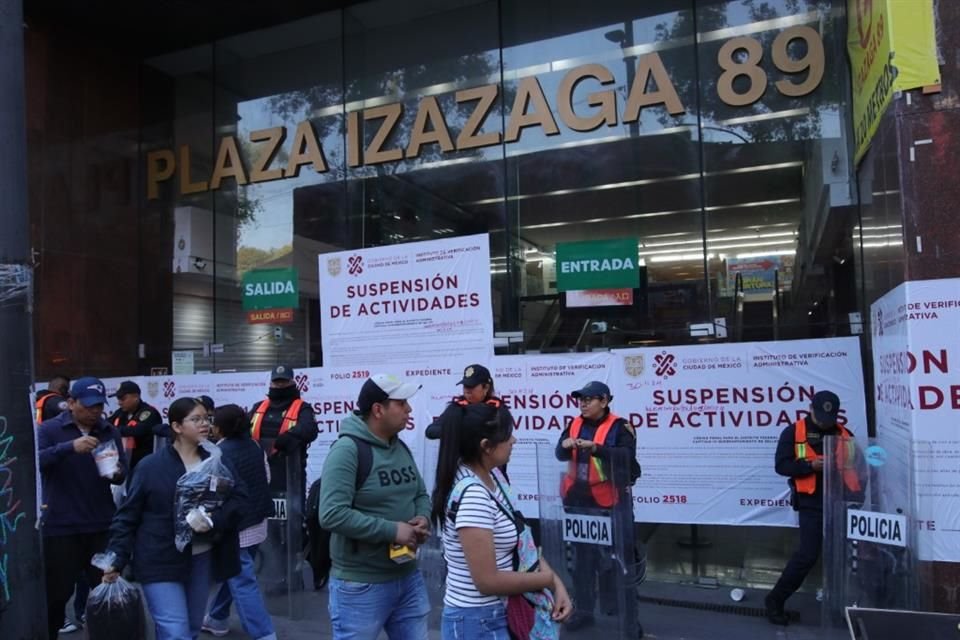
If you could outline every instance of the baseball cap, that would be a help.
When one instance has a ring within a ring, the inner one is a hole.
[[[590,381],[581,389],[577,390],[572,393],[573,397],[578,399],[582,397],[606,397],[611,400],[612,398],[609,387],[604,383],[599,381]]]
[[[130,393],[141,394],[141,389],[135,382],[128,380],[122,382],[115,393],[110,396],[111,397],[121,398]]]
[[[271,370],[271,374],[270,381],[283,380],[293,380],[295,372],[293,368],[286,365],[278,365]]]
[[[837,395],[829,391],[820,391],[815,394],[811,403],[816,421],[823,426],[832,426],[836,424],[840,405],[840,401]]]
[[[100,379],[93,377],[82,377],[75,381],[71,387],[69,396],[85,407],[90,407],[99,404],[106,404],[106,398],[104,383]]]
[[[480,364],[473,364],[466,367],[463,374],[463,378],[455,384],[471,387],[481,384],[487,384],[492,383],[492,378],[488,369]]]
[[[360,413],[367,413],[375,403],[382,403],[389,399],[398,400],[406,400],[412,397],[423,386],[403,381],[394,376],[387,374],[376,374],[368,379],[363,385],[358,396],[357,407]]]

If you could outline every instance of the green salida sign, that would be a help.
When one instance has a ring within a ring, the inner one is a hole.
[[[636,238],[621,238],[616,239],[557,244],[556,253],[557,291],[635,288],[639,285],[638,246]]]
[[[279,268],[248,271],[243,275],[242,284],[242,297],[243,309],[247,311],[271,309],[296,309],[299,305],[298,274],[295,268]]]

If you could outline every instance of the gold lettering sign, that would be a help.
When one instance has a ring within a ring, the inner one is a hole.
[[[546,96],[538,77],[524,77],[518,82],[503,132],[482,130],[501,93],[496,83],[456,91],[454,101],[465,110],[473,107],[454,140],[437,96],[425,96],[420,99],[408,140],[398,140],[399,123],[404,119],[403,103],[386,104],[346,113],[346,165],[353,168],[419,158],[427,146],[436,145],[442,154],[519,141],[525,129],[539,127],[545,136],[561,133],[551,105],[551,97],[560,121],[571,131],[586,132],[640,121],[643,110],[658,108],[675,117],[687,111],[658,52],[638,55],[634,77],[620,115],[614,74],[605,66],[594,63],[570,69],[561,80],[555,96]],[[160,185],[177,176],[179,193],[184,195],[219,189],[231,179],[240,185],[294,177],[308,164],[317,174],[329,171],[323,148],[310,121],[302,121],[293,132],[286,167],[271,168],[290,131],[280,126],[249,133],[248,159],[240,153],[241,146],[233,135],[220,139],[209,180],[194,181],[191,171],[191,148],[186,144],[174,149],[151,150],[146,154],[148,199],[160,198]],[[824,45],[818,31],[804,24],[779,32],[766,53],[760,40],[749,36],[736,37],[721,44],[717,56],[717,98],[730,107],[748,106],[760,100],[769,89],[770,79],[760,63],[768,53],[775,69],[785,75],[773,82],[774,91],[791,99],[811,94],[821,84],[825,71]],[[574,108],[574,94],[582,83],[596,89],[585,96],[585,107]],[[790,44],[802,40],[805,53],[798,59],[791,57]]]

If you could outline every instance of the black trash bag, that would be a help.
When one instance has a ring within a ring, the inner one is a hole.
[[[199,510],[209,523],[208,516],[221,506],[234,486],[233,476],[222,460],[222,454],[216,446],[205,442],[203,446],[212,454],[197,467],[181,476],[177,483],[175,497],[175,545],[178,551],[183,551],[194,537],[194,530],[189,523],[187,518],[191,511]]]
[[[87,638],[91,640],[145,640],[145,615],[140,591],[128,581],[118,578],[114,583],[102,583],[90,591],[85,609]],[[91,563],[102,570],[113,566],[115,561],[114,553],[95,555]]]

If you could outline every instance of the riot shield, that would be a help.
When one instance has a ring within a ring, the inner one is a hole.
[[[537,459],[540,505],[540,540],[543,556],[562,579],[574,601],[574,616],[561,630],[562,637],[585,638],[636,639],[640,628],[637,618],[636,567],[630,471],[628,460],[618,464],[607,458],[578,453],[578,465],[571,460],[559,460],[553,446],[538,444]]]
[[[268,520],[268,538],[258,547],[258,580],[270,613],[296,620],[303,618],[304,581],[303,576],[304,560],[304,490],[303,453],[298,450],[285,455],[283,467],[286,475],[286,491],[271,491],[275,510],[274,516]]]
[[[824,507],[822,626],[826,629],[848,628],[846,609],[850,607],[905,610],[916,609],[918,592],[916,581],[912,509],[914,492],[913,452],[909,442],[903,441],[901,451],[888,452],[875,445],[867,452],[854,440],[828,436],[824,440],[822,476]]]
[[[442,532],[439,528],[435,528],[431,537],[427,543],[419,548],[417,555],[418,567],[424,579],[430,601],[431,609],[428,619],[428,628],[430,632],[430,637],[439,637],[441,628],[444,591],[446,576],[446,563],[443,556]],[[423,454],[423,465],[420,471],[428,491],[432,495],[435,482],[436,468],[439,450],[439,440],[425,440]]]

